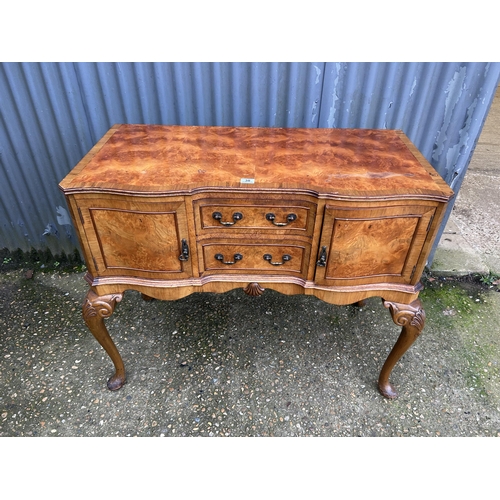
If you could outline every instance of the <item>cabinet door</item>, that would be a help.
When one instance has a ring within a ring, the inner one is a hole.
[[[82,197],[77,203],[86,238],[86,251],[92,255],[86,261],[94,276],[130,276],[163,279],[180,279],[192,276],[192,257],[189,253],[188,233],[184,200],[168,201],[148,201],[130,199],[122,200],[115,198]]]
[[[422,264],[419,260],[424,246],[436,207],[423,205],[407,206],[399,206],[360,208],[345,208],[326,205],[315,279],[315,283],[329,285],[354,285],[386,282],[409,283],[416,279],[415,270]]]

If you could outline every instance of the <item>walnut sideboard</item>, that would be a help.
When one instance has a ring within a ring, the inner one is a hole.
[[[120,389],[126,379],[123,361],[104,324],[128,288],[141,292],[144,299],[178,299],[194,292],[224,292],[239,287],[248,295],[261,295],[267,287],[285,294],[308,294],[338,306],[361,302],[368,297],[379,296],[402,331],[380,372],[378,388],[387,399],[398,396],[389,379],[392,369],[423,330],[426,315],[418,296],[422,288],[420,278],[452,191],[402,131],[361,129],[307,129],[134,125],[114,125],[61,183],[87,264],[86,281],[91,285],[83,304],[83,318],[93,335],[110,356],[116,370],[107,383],[110,390]]]

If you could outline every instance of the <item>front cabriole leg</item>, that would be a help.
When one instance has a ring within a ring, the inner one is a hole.
[[[425,312],[419,299],[417,299],[409,304],[404,304],[387,301],[383,301],[384,306],[390,310],[393,320],[396,325],[402,326],[402,330],[400,335],[383,366],[379,378],[378,385],[380,393],[387,398],[392,399],[397,398],[397,392],[389,381],[389,377],[394,366],[422,332],[425,322]]]
[[[122,359],[104,324],[104,319],[110,317],[114,310],[116,303],[122,300],[123,294],[119,293],[107,295],[99,296],[91,289],[87,294],[82,309],[83,317],[89,329],[96,339],[105,350],[113,362],[115,369],[115,374],[108,380],[107,385],[110,390],[116,390],[122,387],[125,382],[125,371]]]

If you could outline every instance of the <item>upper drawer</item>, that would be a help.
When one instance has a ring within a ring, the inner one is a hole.
[[[312,236],[316,211],[316,204],[305,200],[295,199],[287,199],[268,197],[264,199],[255,199],[250,196],[246,199],[208,198],[196,200],[194,204],[196,230],[198,235],[219,233],[229,237],[231,233],[239,233],[243,232],[247,235],[251,232],[255,234],[272,234]]]

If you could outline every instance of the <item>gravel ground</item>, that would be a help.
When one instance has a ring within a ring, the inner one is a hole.
[[[106,389],[106,380],[112,373],[112,363],[87,329],[81,317],[81,304],[87,289],[82,273],[37,272],[29,279],[23,269],[0,273],[0,432],[2,448],[0,471],[27,494],[37,495],[49,479],[51,498],[88,497],[88,487],[74,488],[85,477],[98,482],[100,495],[118,495],[128,498],[156,497],[168,492],[206,498],[330,498],[335,491],[349,487],[357,499],[373,494],[373,485],[388,481],[392,487],[411,488],[413,495],[450,498],[493,497],[496,490],[496,439],[443,440],[436,437],[496,437],[500,435],[500,344],[498,333],[500,296],[495,285],[488,286],[472,280],[444,277],[426,279],[422,299],[428,319],[422,335],[393,370],[392,381],[399,390],[399,399],[388,401],[375,388],[379,370],[400,331],[378,298],[369,299],[365,308],[331,306],[312,297],[282,295],[268,290],[260,297],[249,297],[239,289],[222,295],[196,294],[174,302],[143,301],[139,293],[128,291],[107,324],[128,369],[128,383],[116,393]],[[435,437],[430,440],[349,440],[316,438],[353,437]],[[156,440],[74,440],[78,437],[170,437]],[[243,439],[257,436],[308,437],[300,440]],[[61,440],[13,439],[18,436],[65,437]],[[242,439],[177,439],[183,437],[238,437]],[[419,481],[409,481],[416,470]]]
[[[450,278],[431,278],[421,296],[428,317],[423,333],[393,371],[392,380],[399,392],[398,400],[388,401],[375,389],[379,370],[400,331],[378,298],[369,299],[365,308],[333,306],[307,296],[284,296],[269,290],[260,297],[248,297],[240,289],[222,295],[198,293],[174,302],[143,301],[138,292],[128,291],[107,324],[128,369],[128,382],[119,392],[108,391],[105,382],[112,372],[112,363],[81,320],[81,304],[87,288],[81,273],[37,273],[29,280],[22,269],[0,273],[0,436],[371,436],[500,436],[500,353],[498,333],[500,292],[475,282]]]

